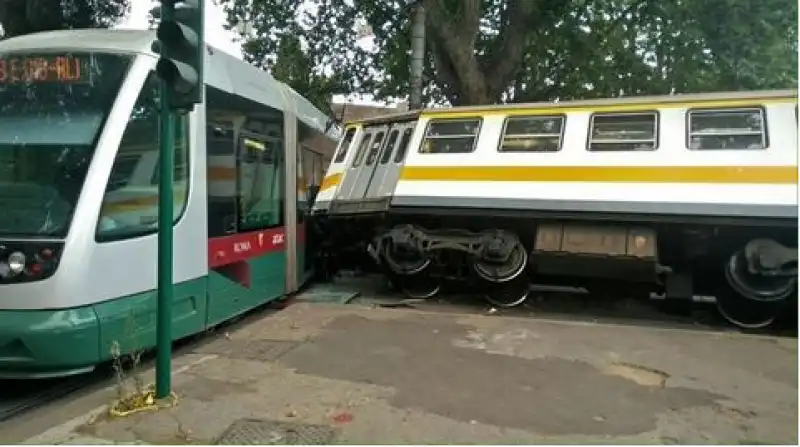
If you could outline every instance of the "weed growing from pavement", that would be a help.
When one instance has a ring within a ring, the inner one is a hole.
[[[141,364],[144,351],[140,346],[136,319],[136,313],[132,312],[126,320],[124,333],[128,335],[128,343],[122,345],[117,339],[111,343],[110,352],[115,379],[116,399],[109,409],[110,413],[115,416],[123,416],[146,410],[156,409],[155,394],[154,386],[145,386],[142,376]]]

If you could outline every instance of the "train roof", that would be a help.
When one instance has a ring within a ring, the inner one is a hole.
[[[594,108],[635,105],[650,106],[654,108],[668,104],[672,105],[681,104],[694,105],[705,102],[716,102],[750,100],[789,99],[797,99],[799,92],[795,89],[779,90],[696,93],[689,94],[638,96],[555,102],[514,103],[509,104],[428,108],[420,110],[391,114],[354,121],[347,124],[378,124],[388,122],[411,120],[424,114],[442,116],[449,114],[463,115],[472,114],[494,113],[509,110],[561,109],[580,108]]]
[[[316,108],[313,104],[287,85],[275,79],[268,73],[220,50],[207,45],[207,56],[204,62],[204,71],[205,83],[223,91],[261,103],[281,111],[293,111],[303,123],[325,133],[330,117]],[[70,50],[81,49],[89,51],[142,54],[157,57],[150,47],[156,38],[155,31],[143,30],[76,29],[44,32],[0,40],[0,51]],[[327,133],[332,138],[337,139],[340,135],[335,125]]]

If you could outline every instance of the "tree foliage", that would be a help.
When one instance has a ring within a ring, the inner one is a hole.
[[[125,16],[129,9],[129,0],[0,0],[0,22],[3,32],[2,37],[10,37],[43,31],[77,28],[106,28],[112,26]]]
[[[649,0],[420,0],[426,9],[425,97],[429,101],[446,101],[456,105],[688,92],[797,87],[797,2],[793,0],[675,0],[660,2]],[[247,21],[254,32],[244,36],[245,57],[322,105],[332,93],[358,92],[372,94],[379,98],[406,97],[409,85],[411,0],[223,0],[231,26]],[[373,51],[357,46],[358,25],[368,24],[374,35]]]

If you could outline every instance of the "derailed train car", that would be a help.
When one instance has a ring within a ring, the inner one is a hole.
[[[329,238],[338,245],[334,251],[352,247],[371,254],[375,262],[412,296],[433,296],[448,279],[469,284],[497,305],[512,306],[525,301],[532,282],[564,282],[594,290],[630,290],[661,294],[668,302],[687,303],[696,295],[713,295],[724,318],[741,327],[765,327],[796,304],[797,262],[797,94],[796,90],[699,94],[425,110],[350,123],[320,189],[313,211],[327,222]]]

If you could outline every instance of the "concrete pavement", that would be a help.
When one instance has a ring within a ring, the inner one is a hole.
[[[404,444],[662,443],[797,444],[797,339],[584,323],[557,322],[488,315],[457,315],[410,310],[300,303],[194,346],[177,361],[173,387],[181,399],[176,407],[119,418],[109,417],[103,407],[68,421],[52,421],[53,427],[24,441],[29,444],[280,444],[295,443]]]

